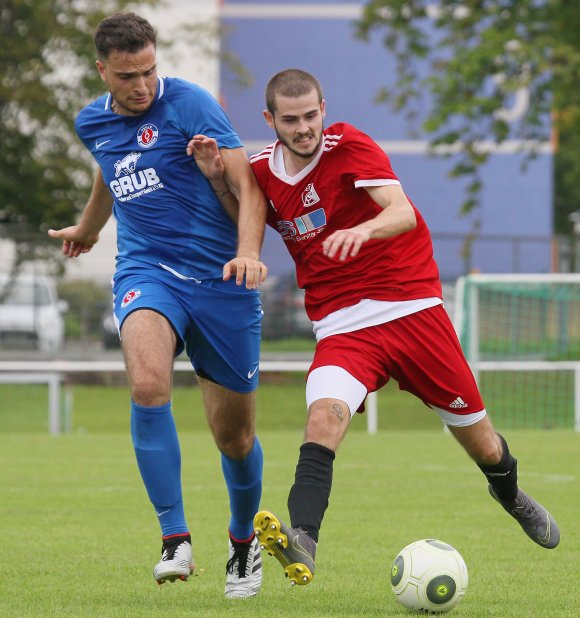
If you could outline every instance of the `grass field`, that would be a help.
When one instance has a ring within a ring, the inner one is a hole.
[[[264,584],[256,599],[234,602],[223,599],[228,503],[217,453],[201,416],[198,389],[176,389],[174,404],[182,443],[184,499],[200,575],[187,581],[157,587],[150,573],[160,550],[159,528],[139,478],[128,431],[127,392],[123,387],[74,387],[73,432],[56,438],[46,433],[46,391],[41,387],[1,386],[0,395],[1,446],[0,451],[0,617],[53,616],[95,617],[222,616],[242,617],[408,616],[389,590],[388,571],[397,551],[412,540],[435,536],[455,546],[464,557],[471,578],[465,601],[449,615],[460,617],[578,617],[580,605],[579,562],[580,536],[576,530],[580,515],[580,436],[569,430],[504,432],[519,462],[521,485],[551,509],[561,526],[562,544],[552,552],[537,547],[487,494],[485,479],[428,410],[411,398],[390,388],[379,397],[380,432],[375,436],[366,435],[364,417],[357,416],[336,460],[333,491],[321,535],[314,583],[304,588],[290,589],[276,560],[264,555]],[[292,480],[304,417],[303,382],[290,380],[281,386],[264,384],[260,390],[258,426],[266,457],[262,506],[286,516],[286,496]]]

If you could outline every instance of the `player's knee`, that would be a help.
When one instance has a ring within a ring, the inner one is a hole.
[[[249,430],[234,432],[227,432],[215,434],[216,443],[220,451],[232,459],[240,460],[245,458],[252,448],[255,439],[253,430]]]
[[[149,406],[154,406],[161,405],[169,400],[171,396],[170,385],[157,377],[143,375],[143,377],[132,381],[131,388],[131,396],[133,401],[140,405]]]
[[[487,440],[478,442],[473,445],[470,454],[477,463],[488,465],[495,465],[502,459],[502,445],[495,435]]]
[[[344,434],[350,418],[349,410],[345,404],[337,404],[333,401],[322,399],[312,403],[309,409],[309,415],[306,430],[306,440],[316,442],[324,445],[338,443]]]

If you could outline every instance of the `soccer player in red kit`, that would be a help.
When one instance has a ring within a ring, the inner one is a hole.
[[[560,537],[558,526],[547,510],[521,490],[517,483],[517,462],[503,437],[495,432],[448,315],[443,307],[440,281],[429,231],[420,213],[405,194],[386,154],[370,137],[345,122],[324,128],[325,103],[319,82],[310,74],[294,68],[278,73],[267,83],[265,121],[275,132],[278,140],[251,158],[252,169],[270,204],[268,223],[280,233],[296,265],[298,286],[305,289],[306,310],[313,324],[317,342],[313,362],[308,373],[306,391],[308,419],[288,503],[290,526],[268,510],[259,512],[253,521],[260,545],[279,560],[292,584],[306,585],[313,579],[316,544],[331,490],[333,461],[353,414],[362,408],[367,393],[380,389],[392,378],[434,410],[488,479],[490,494],[514,517],[533,541],[546,548],[556,547]],[[215,143],[202,135],[194,137],[188,147],[207,177],[225,182]]]

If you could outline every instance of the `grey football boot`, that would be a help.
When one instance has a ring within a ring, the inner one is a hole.
[[[303,530],[287,526],[269,511],[260,511],[254,518],[255,533],[261,548],[277,559],[283,567],[286,575],[290,579],[291,585],[306,585],[312,581],[315,567],[314,560],[316,549],[316,542]]]
[[[488,488],[490,494],[520,525],[528,536],[536,543],[541,546],[549,549],[554,548],[559,544],[560,538],[560,533],[559,528],[556,522],[549,512],[541,505],[519,488],[515,500],[511,501],[500,500],[490,484]]]

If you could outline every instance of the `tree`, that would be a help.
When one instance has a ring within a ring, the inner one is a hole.
[[[47,228],[63,226],[76,217],[78,206],[84,204],[91,183],[92,165],[74,131],[74,118],[82,106],[104,88],[94,67],[95,55],[92,39],[94,28],[101,19],[112,12],[130,7],[131,3],[126,0],[102,2],[95,0],[3,0],[0,5],[0,125],[2,145],[0,149],[0,235],[15,241],[16,255],[14,270],[18,270],[23,261],[54,256],[54,242],[50,243],[46,233]],[[139,4],[154,4],[155,0]]]
[[[374,32],[383,33],[385,46],[393,53],[397,63],[397,77],[394,89],[381,91],[378,97],[398,110],[405,109],[410,120],[417,118],[417,106],[429,94],[428,112],[421,128],[432,135],[431,146],[460,152],[450,172],[451,176],[467,176],[469,182],[462,213],[472,212],[478,205],[482,181],[479,170],[490,154],[481,143],[491,139],[499,145],[509,139],[521,140],[525,154],[524,161],[535,155],[542,143],[552,139],[551,127],[559,138],[559,147],[556,152],[556,231],[562,233],[570,230],[568,215],[580,206],[574,195],[580,185],[580,75],[580,11],[576,2],[565,0],[439,0],[370,0],[365,6],[363,16],[356,26],[359,36],[366,39]],[[512,119],[508,111],[523,96],[522,117]]]
[[[0,0],[0,141],[0,236],[15,241],[16,257],[12,268],[14,277],[23,262],[42,258],[59,267],[60,248],[45,234],[48,228],[70,225],[84,205],[92,183],[94,163],[76,135],[74,128],[75,117],[83,106],[103,92],[103,84],[95,68],[95,54],[92,36],[96,26],[104,17],[118,11],[161,6],[163,0]],[[189,50],[207,57],[217,54],[218,26],[210,22],[180,22],[164,37],[158,36],[158,46],[174,52],[174,42],[185,42]],[[248,76],[232,56],[223,60],[231,65],[240,82]]]

